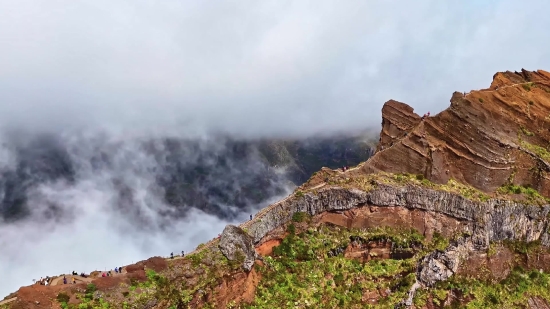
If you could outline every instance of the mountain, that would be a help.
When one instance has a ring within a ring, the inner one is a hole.
[[[47,188],[57,191],[77,188],[82,182],[92,182],[99,186],[108,185],[113,196],[111,208],[131,214],[139,221],[146,221],[135,205],[141,190],[173,207],[169,214],[171,218],[184,217],[190,208],[196,208],[224,219],[233,219],[240,213],[257,207],[270,198],[284,193],[307,180],[312,173],[324,166],[337,167],[356,164],[368,158],[372,153],[372,143],[369,139],[369,131],[352,134],[302,139],[288,139],[240,140],[224,136],[217,136],[206,138],[124,138],[116,139],[101,135],[89,137],[49,135],[27,136],[9,139],[3,146],[2,154],[8,153],[9,158],[0,163],[0,218],[7,222],[23,220],[31,214],[36,206],[46,204],[42,217],[55,219],[62,216],[70,206],[62,207],[59,198],[55,199],[43,192]]]
[[[400,102],[388,101],[382,109],[383,125],[376,153],[366,161],[347,170],[322,168],[286,198],[263,209],[252,219],[238,226],[227,225],[221,235],[182,257],[155,257],[124,267],[122,274],[106,277],[95,271],[88,279],[77,276],[78,284],[58,284],[61,277],[56,277],[52,286],[33,285],[21,288],[3,301],[7,308],[366,308],[550,308],[550,209],[547,179],[549,129],[546,118],[550,113],[550,73],[543,71],[523,71],[496,73],[490,88],[465,93],[453,93],[450,107],[437,115],[421,117],[410,107]]]

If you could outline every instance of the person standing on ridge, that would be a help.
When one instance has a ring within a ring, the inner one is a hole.
[[[182,255],[180,256],[184,257],[184,251],[182,249]]]
[[[171,255],[171,259],[173,259],[174,258],[173,253],[172,251]]]
[[[67,280],[65,276],[64,275],[63,282],[65,284],[67,284]]]
[[[251,221],[253,217],[251,213],[250,215],[250,219]]]

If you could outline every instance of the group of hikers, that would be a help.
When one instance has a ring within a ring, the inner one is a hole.
[[[108,277],[113,276],[112,272],[114,271],[112,270],[108,270],[110,271],[104,272],[102,273],[102,277]],[[114,270],[115,273],[120,274],[118,273],[122,274],[122,267],[115,267]]]
[[[46,285],[46,286],[51,284],[51,282],[53,279],[52,277],[46,276],[45,278],[41,277],[40,280],[37,281],[35,280],[34,279],[32,280],[37,282],[36,283],[40,285]]]
[[[43,285],[51,285],[52,281],[55,278],[47,276],[44,278],[41,277],[39,281],[33,280],[36,284]],[[88,278],[89,275],[87,275],[83,272],[79,274],[77,272],[73,271],[72,271],[71,275],[73,276],[71,280],[71,284],[76,284],[76,280],[74,276],[79,276],[83,278]],[[112,276],[112,270],[110,270],[110,271],[102,273],[102,277],[105,277]],[[122,274],[122,267],[115,267],[113,272]],[[68,284],[68,280],[65,274],[63,277],[63,284]]]
[[[181,252],[181,257],[184,257],[185,255],[183,249]],[[172,260],[173,258],[174,260],[174,253],[173,252],[170,254]]]

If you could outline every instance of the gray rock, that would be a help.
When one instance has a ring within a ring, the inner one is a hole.
[[[243,261],[243,267],[246,271],[250,271],[257,257],[257,254],[255,250],[253,238],[240,228],[233,225],[227,225],[224,230],[221,236],[220,242],[218,246],[223,255],[229,260],[234,261],[242,259]]]

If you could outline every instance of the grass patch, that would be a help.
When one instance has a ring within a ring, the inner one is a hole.
[[[532,86],[533,88],[534,83],[531,82],[529,83],[522,84],[523,89],[525,89],[527,91],[531,91]]]
[[[440,291],[448,291],[453,290],[456,294],[461,295],[460,299],[455,299],[450,308],[523,308],[530,297],[537,296],[550,301],[550,274],[533,270],[525,270],[520,267],[516,267],[505,279],[499,282],[492,282],[458,276],[454,276],[449,280],[438,284],[436,288],[424,293],[431,294],[434,299],[440,300]]]
[[[64,292],[61,292],[57,295],[56,300],[60,303],[68,303],[71,297]]]
[[[520,126],[520,132],[524,134],[526,136],[534,136],[534,133],[529,131],[530,130],[527,130],[524,126]]]
[[[457,194],[471,200],[484,202],[488,200],[490,196],[468,185],[463,184],[451,178],[446,184],[436,184],[431,182],[422,175],[414,174],[396,174],[381,172],[378,173],[354,177],[345,180],[334,179],[333,183],[344,187],[361,189],[365,191],[370,191],[374,189],[380,184],[403,186],[407,185],[423,187],[430,189],[444,191]]]
[[[543,196],[535,189],[529,186],[522,186],[509,183],[501,187],[496,191],[500,194],[508,195],[509,194],[522,195],[529,203],[542,205],[550,202],[550,199]]]
[[[309,221],[310,217],[311,217],[308,213],[304,212],[295,212],[292,216],[292,221],[295,222],[304,222]]]
[[[537,145],[531,144],[522,140],[520,140],[520,142],[521,146],[533,153],[537,156],[545,161],[550,162],[550,152],[545,148]]]

